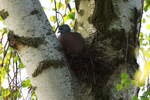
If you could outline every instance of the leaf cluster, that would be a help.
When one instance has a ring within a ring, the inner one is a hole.
[[[12,48],[10,47],[9,42],[7,39],[7,36],[9,32],[9,30],[5,28],[4,28],[0,30],[0,95],[0,100],[15,100],[20,98],[24,98],[23,95],[23,89],[28,88],[29,94],[33,94],[34,92],[31,85],[30,80],[26,79],[27,80],[22,80],[21,70],[26,67],[24,65],[23,63],[22,63],[17,52]],[[36,96],[34,95],[30,97],[32,98]],[[32,99],[35,100],[37,99]]]

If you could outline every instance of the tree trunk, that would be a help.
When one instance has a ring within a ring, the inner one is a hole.
[[[86,50],[82,57],[69,61],[72,70],[74,71],[75,75],[70,70],[62,52],[58,42],[55,36],[52,31],[48,21],[44,13],[38,0],[16,0],[12,1],[8,0],[0,0],[0,11],[9,13],[5,18],[5,22],[10,30],[9,39],[12,43],[14,48],[18,51],[21,58],[23,62],[26,66],[27,71],[31,79],[32,85],[36,87],[36,93],[39,99],[40,100],[130,100],[133,95],[136,95],[137,87],[132,86],[131,88],[121,92],[116,92],[116,85],[120,80],[120,74],[124,72],[128,73],[132,79],[137,66],[136,61],[134,53],[134,49],[138,46],[138,34],[140,30],[140,22],[141,18],[143,1],[141,0],[75,0],[78,16],[75,29],[82,34],[86,41]]]
[[[87,66],[89,70],[88,69],[89,76],[85,78],[85,77],[79,78],[83,80],[81,81],[87,83],[87,79],[91,80],[90,81],[89,83],[93,86],[91,91],[95,96],[95,100],[131,100],[131,98],[135,95],[137,95],[138,88],[134,86],[132,86],[128,89],[122,90],[121,92],[117,92],[116,87],[117,84],[121,81],[120,79],[121,73],[126,73],[131,77],[129,78],[133,79],[134,73],[138,66],[136,62],[136,60],[134,52],[135,48],[139,47],[138,38],[141,24],[140,20],[141,20],[143,4],[143,0],[75,0],[78,15],[75,30],[79,32],[83,35],[86,40],[88,51],[87,50],[89,57],[90,55],[91,60],[88,60],[88,61],[84,66]],[[83,66],[83,64],[83,63],[78,64],[78,66]],[[77,75],[83,76],[81,75],[77,73]]]
[[[52,30],[50,25],[38,0],[0,0],[0,14],[3,15],[6,24],[10,30],[8,37],[11,46],[12,46],[16,49],[20,56],[22,61],[25,65],[32,84],[36,89],[35,91],[39,99],[40,100],[78,100],[78,94],[79,85],[75,78],[69,69],[65,58],[60,47],[60,45],[57,39]]]

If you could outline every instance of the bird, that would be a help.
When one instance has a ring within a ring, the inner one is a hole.
[[[68,24],[64,24],[58,27],[58,32],[60,33],[60,37],[59,35],[58,39],[60,42],[62,46],[65,53],[72,55],[77,55],[82,54],[85,48],[85,44],[84,39],[80,33],[76,32],[72,32],[71,29]]]

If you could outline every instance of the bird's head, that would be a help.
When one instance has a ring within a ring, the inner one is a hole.
[[[67,33],[71,31],[71,28],[68,26],[70,25],[64,24],[60,26],[59,25],[58,31],[59,29],[58,33],[59,32],[62,34]]]

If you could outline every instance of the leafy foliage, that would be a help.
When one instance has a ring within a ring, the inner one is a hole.
[[[54,30],[56,31],[58,26],[62,24],[68,24],[72,27],[74,26],[75,20],[75,11],[76,11],[75,7],[72,2],[71,0],[59,0],[61,1],[57,0],[50,0],[51,4],[52,2],[51,11],[49,11],[53,14],[50,14],[49,21],[50,19],[51,25],[52,25]],[[45,9],[45,11],[47,10],[49,9]],[[71,3],[71,7],[70,5]]]
[[[121,76],[121,82],[118,84],[116,86],[117,91],[119,92],[123,90],[132,88],[133,84],[134,86],[137,85],[137,81],[133,80],[130,79],[127,73],[122,73]],[[145,92],[143,89],[143,95],[139,97],[138,96],[134,96],[133,95],[132,100],[149,100],[150,94],[150,88],[148,88]]]
[[[150,96],[150,85],[149,81],[150,71],[150,36],[149,32],[150,28],[150,23],[148,21],[150,17],[149,13],[148,13],[150,10],[149,11],[150,5],[150,0],[145,0],[144,5],[144,9],[143,13],[144,13],[142,20],[141,19],[142,25],[141,32],[139,36],[139,38],[140,48],[136,49],[135,50],[136,57],[137,57],[140,68],[136,72],[133,80],[129,79],[128,75],[124,73],[121,74],[121,81],[118,85],[117,83],[116,89],[119,91],[123,90],[124,89],[130,88],[129,86],[133,85],[137,86],[141,88],[140,91],[143,94],[139,96],[134,96],[133,95],[132,100],[149,100]],[[148,84],[145,84],[146,83]]]
[[[117,91],[121,91],[122,89],[129,88],[131,83],[131,79],[130,81],[129,77],[127,73],[122,73],[121,76],[121,83],[119,85],[118,83],[116,87]]]
[[[145,83],[148,79],[150,74],[150,36],[149,32],[150,28],[150,24],[148,20],[149,20],[150,16],[149,13],[150,9],[149,11],[150,5],[150,0],[145,0],[144,5],[144,13],[141,23],[142,21],[142,26],[143,26],[141,30],[141,32],[139,36],[139,38],[140,42],[139,40],[140,46],[139,50],[140,51],[136,51],[136,53],[138,52],[138,58],[139,56],[141,60],[139,60],[143,63],[140,66],[139,70],[135,73],[135,77],[136,85],[140,86],[140,87],[145,85]]]
[[[139,86],[144,86],[146,81],[147,81],[148,78],[150,74],[150,61],[148,60],[150,57],[150,49],[145,50],[144,48],[140,48],[139,51],[141,54],[142,56],[143,54],[143,59],[141,59],[145,62],[143,62],[144,64],[143,68],[141,65],[141,70],[138,70],[135,74],[135,78],[137,85],[137,86],[141,87]]]
[[[22,87],[31,87],[31,85],[30,80],[26,80],[22,81]]]
[[[19,57],[17,53],[14,49],[9,46],[9,43],[7,39],[7,34],[9,31],[8,29],[4,28],[0,30],[1,37],[0,38],[0,94],[1,92],[0,98],[1,98],[0,100],[12,99],[15,100],[18,98],[23,98],[22,90],[26,88],[28,88],[28,90],[34,92],[32,88],[29,80],[22,80],[21,77],[22,77],[21,74],[21,69],[25,67],[24,66]]]
[[[148,11],[150,7],[150,0],[145,0],[144,5],[144,11]]]

